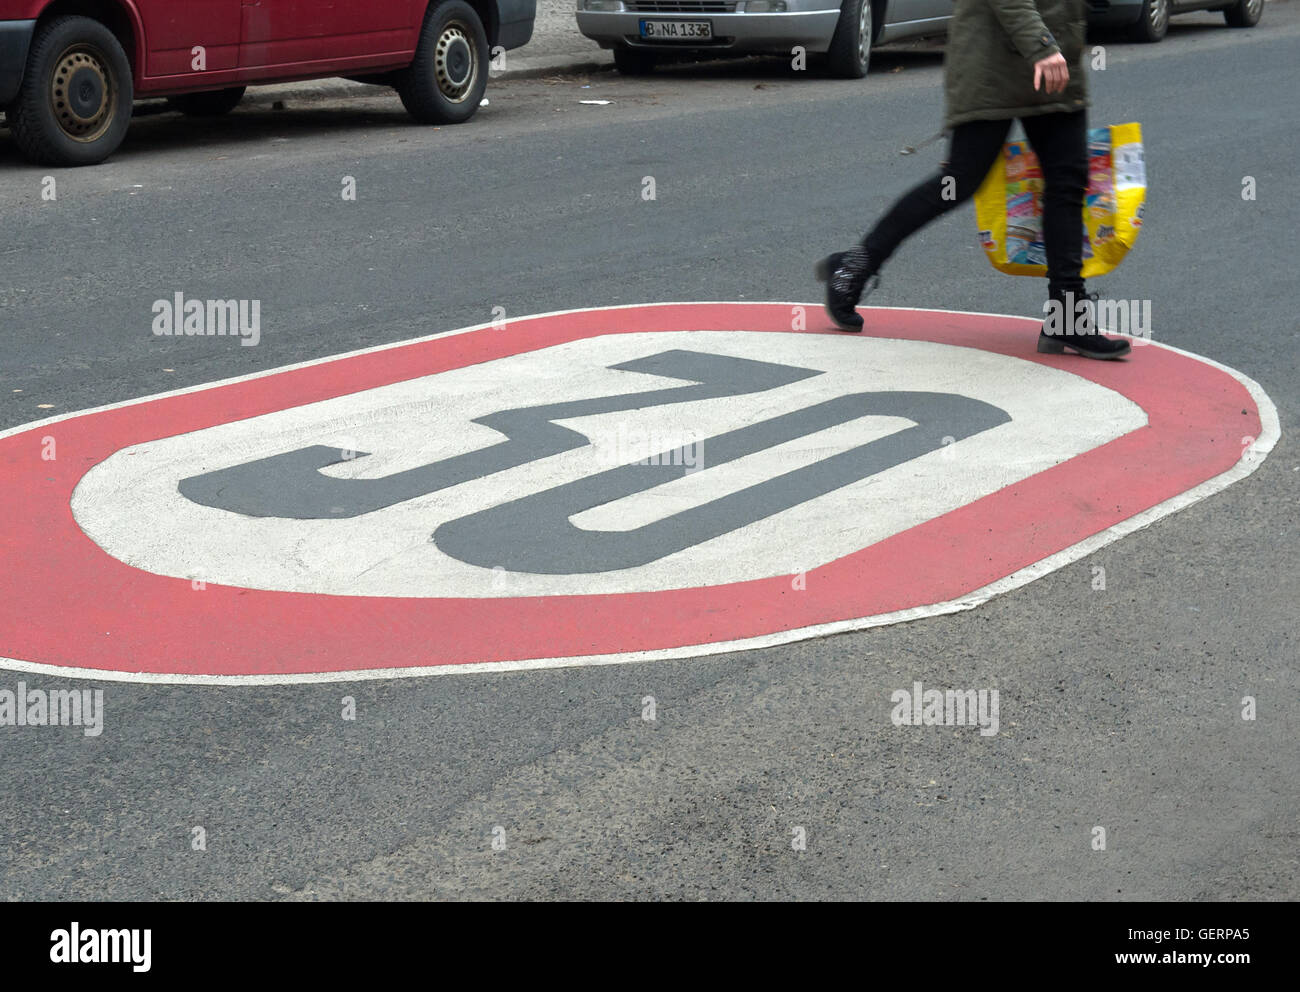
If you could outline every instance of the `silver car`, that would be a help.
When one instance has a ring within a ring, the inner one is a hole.
[[[807,55],[823,55],[832,74],[845,78],[860,78],[866,74],[872,45],[914,36],[946,33],[954,0],[577,0],[577,21],[580,32],[613,52],[617,68],[626,75],[650,72],[657,60],[669,53],[779,53],[798,57],[800,48]]]

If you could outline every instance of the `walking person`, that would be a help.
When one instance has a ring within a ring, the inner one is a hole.
[[[931,221],[972,197],[997,159],[1015,118],[1020,120],[1045,177],[1043,228],[1048,274],[1048,297],[1061,320],[1043,325],[1037,351],[1060,354],[1068,348],[1088,358],[1115,359],[1131,351],[1128,341],[1104,337],[1095,328],[1095,296],[1087,297],[1082,277],[1084,225],[1082,212],[1088,177],[1087,90],[1082,58],[1086,26],[1086,0],[955,0],[945,55],[945,129],[951,132],[948,156],[938,172],[903,195],[857,246],[822,259],[815,268],[818,279],[826,282],[826,310],[841,330],[861,331],[865,323],[855,309],[869,283],[903,240]]]

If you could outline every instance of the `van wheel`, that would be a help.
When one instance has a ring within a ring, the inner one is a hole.
[[[241,86],[220,90],[185,94],[169,97],[167,102],[171,108],[189,116],[202,117],[211,117],[220,116],[230,112],[239,104],[245,93],[246,87]]]
[[[1254,27],[1261,18],[1264,0],[1237,0],[1237,2],[1223,10],[1226,23],[1233,27]]]
[[[654,69],[656,62],[656,57],[654,53],[642,51],[625,45],[619,45],[613,49],[613,54],[615,65],[620,74],[627,76],[642,76],[650,74]]]
[[[838,78],[854,79],[866,77],[868,70],[873,31],[872,10],[871,0],[843,0],[840,14],[827,56],[827,67],[831,75]]]
[[[463,0],[442,0],[431,5],[426,14],[415,56],[410,66],[396,74],[395,87],[407,112],[420,124],[453,124],[467,121],[479,106],[487,86],[489,51],[485,32],[477,13]]]
[[[110,156],[124,139],[132,114],[133,87],[130,63],[118,39],[102,23],[83,16],[56,17],[37,31],[32,43],[22,85],[7,114],[14,140],[25,157],[40,164],[75,166],[95,164]]]

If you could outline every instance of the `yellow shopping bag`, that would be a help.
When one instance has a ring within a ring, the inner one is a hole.
[[[1089,178],[1084,207],[1084,242],[1082,278],[1092,278],[1112,271],[1135,243],[1142,224],[1146,185],[1141,129],[1137,122],[1089,130]],[[1027,141],[1008,142],[974,197],[980,241],[994,267],[1007,274],[1045,276],[1047,269],[1042,227],[1044,179],[1037,159]]]

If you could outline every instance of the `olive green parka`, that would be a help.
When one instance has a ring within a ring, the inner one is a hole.
[[[1087,85],[1083,57],[1087,13],[1086,0],[955,0],[945,54],[946,130],[967,121],[1016,118],[1055,112],[1072,112],[1088,107]],[[1051,94],[1033,88],[1034,63],[1059,51],[1068,63],[1070,78],[1065,91]]]

